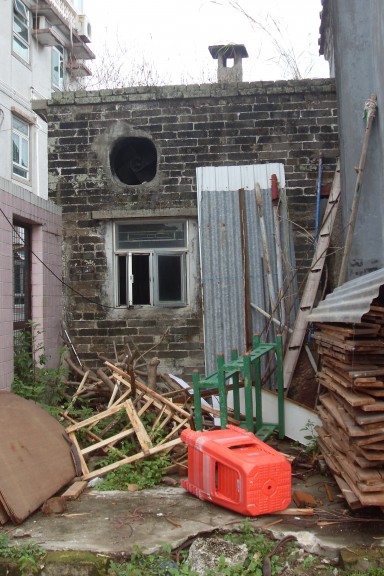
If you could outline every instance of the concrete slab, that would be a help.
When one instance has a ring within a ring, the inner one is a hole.
[[[200,535],[208,535],[215,530],[232,530],[242,523],[245,517],[210,503],[201,501],[180,487],[161,487],[137,492],[109,492],[87,491],[74,501],[69,501],[67,511],[61,515],[47,516],[38,511],[17,528],[8,523],[0,529],[10,533],[16,542],[25,542],[25,537],[30,538],[47,550],[68,550],[87,551],[117,557],[129,556],[136,545],[150,553],[160,549],[163,544],[169,544],[175,549],[188,540]],[[384,545],[384,518],[378,509],[359,512],[350,512],[344,501],[327,502],[324,492],[324,482],[331,483],[332,479],[321,476],[312,476],[305,482],[300,481],[293,486],[309,490],[318,503],[314,516],[284,516],[277,514],[248,519],[254,526],[271,531],[278,538],[288,534],[294,534],[303,548],[311,552],[325,555],[332,559],[336,559],[341,548],[357,545],[376,546]],[[336,495],[338,488],[330,486]]]
[[[14,536],[24,538],[28,536],[47,550],[76,550],[97,552],[103,554],[128,555],[132,552],[135,545],[146,548],[149,553],[161,548],[166,542],[176,548],[189,538],[205,532],[209,533],[214,530],[243,520],[243,517],[209,503],[203,502],[189,494],[182,487],[159,487],[154,489],[135,492],[104,492],[92,491],[83,493],[76,501],[69,501],[67,511],[57,516],[46,516],[41,512],[36,513],[25,521],[20,528],[16,529]]]

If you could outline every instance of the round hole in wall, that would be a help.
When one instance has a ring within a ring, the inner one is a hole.
[[[155,146],[152,141],[144,137],[121,137],[115,142],[110,153],[110,164],[112,172],[122,183],[129,185],[136,185],[152,181],[156,175],[157,163],[157,151]]]

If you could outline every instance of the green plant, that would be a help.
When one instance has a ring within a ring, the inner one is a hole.
[[[133,463],[123,465],[112,471],[99,483],[94,487],[99,490],[126,490],[128,484],[137,484],[140,489],[150,488],[158,484],[161,479],[165,469],[170,463],[169,458],[159,453]],[[115,449],[105,458],[97,463],[101,466],[105,466],[111,464],[120,460],[123,454],[127,456],[137,453],[137,446],[129,442],[124,442],[120,450]]]
[[[176,563],[172,560],[170,547],[164,546],[162,550],[157,554],[153,554],[145,555],[143,550],[135,546],[129,561],[124,563],[119,563],[111,561],[108,573],[111,576],[142,576],[152,574],[159,576],[166,576],[183,574],[193,576],[193,572],[180,572]]]
[[[18,546],[10,546],[8,534],[0,533],[0,558],[5,558],[16,562],[20,570],[22,575],[30,576],[39,572],[41,568],[41,565],[46,553],[37,543],[28,543]]]
[[[48,357],[45,353],[44,345],[41,338],[43,332],[36,323],[30,321],[27,328],[19,333],[15,342],[14,361],[14,376],[12,384],[12,391],[21,396],[44,405],[55,406],[61,397],[61,386],[64,375],[66,373],[64,369],[47,368]]]
[[[308,433],[303,437],[309,443],[304,447],[304,451],[308,454],[313,458],[318,455],[320,451],[317,438],[315,431],[316,424],[310,420],[308,420],[306,426],[300,430]]]

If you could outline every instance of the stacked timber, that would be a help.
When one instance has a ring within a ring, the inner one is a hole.
[[[365,506],[384,506],[384,307],[371,306],[370,311],[362,317],[362,322],[357,324],[317,324],[315,338],[318,342],[321,359],[321,369],[317,375],[319,383],[325,392],[320,398],[321,404],[318,409],[323,425],[317,429],[319,444],[325,459],[349,505],[353,508]]]

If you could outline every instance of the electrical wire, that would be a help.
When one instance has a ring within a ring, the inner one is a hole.
[[[41,259],[31,248],[30,252],[44,267],[44,268],[64,286],[80,297],[84,300],[105,309],[110,309],[114,310],[119,308],[113,306],[105,305],[98,302],[89,298],[71,286],[67,283],[61,278],[46,264]],[[14,233],[21,239],[24,245],[24,240],[18,232],[13,224],[9,219],[0,207],[0,212],[11,227]]]

